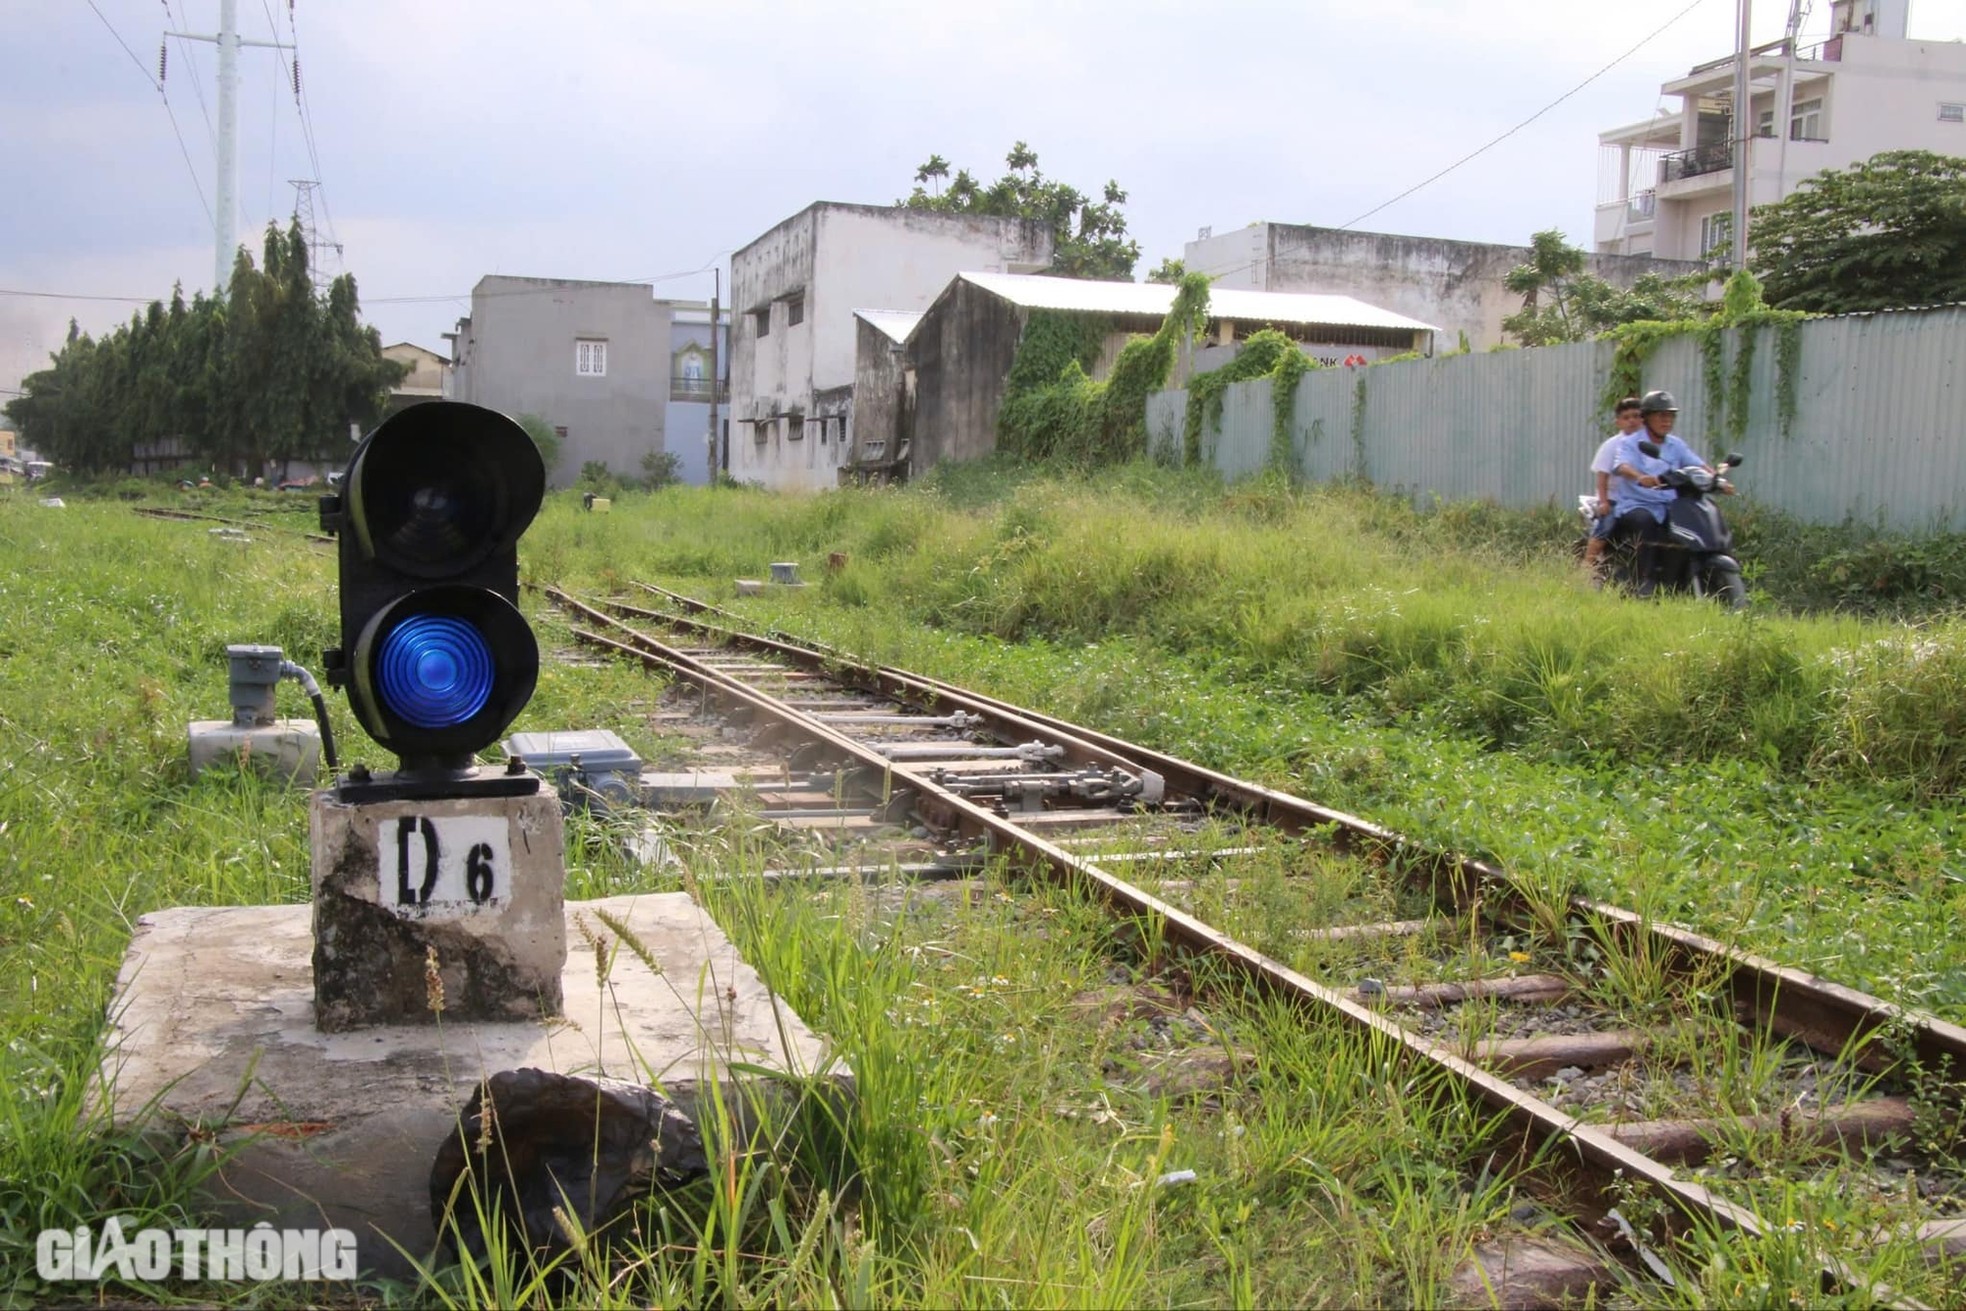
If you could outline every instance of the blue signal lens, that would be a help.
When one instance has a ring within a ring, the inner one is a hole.
[[[409,618],[391,630],[381,643],[376,662],[378,685],[383,702],[394,714],[419,729],[440,729],[462,724],[478,714],[490,696],[494,674],[492,654],[484,637],[475,626],[454,617],[421,615]]]

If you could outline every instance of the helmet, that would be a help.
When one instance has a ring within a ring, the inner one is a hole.
[[[1649,416],[1654,413],[1665,412],[1677,412],[1679,407],[1671,393],[1663,390],[1654,390],[1646,393],[1639,402],[1641,415]]]

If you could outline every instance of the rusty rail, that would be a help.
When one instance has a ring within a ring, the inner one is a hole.
[[[1311,1013],[1332,1016],[1391,1045],[1406,1063],[1444,1078],[1476,1108],[1508,1125],[1523,1162],[1570,1186],[1582,1182],[1586,1207],[1599,1212],[1613,1203],[1616,1188],[1634,1184],[1650,1189],[1684,1217],[1758,1236],[1769,1227],[1752,1212],[1676,1175],[1671,1168],[1623,1143],[1609,1127],[1586,1123],[1335,990],[1326,987],[1055,843],[934,783],[816,719],[556,588],[546,589],[554,603],[617,636],[576,628],[577,640],[672,674],[784,726],[839,757],[928,796],[959,832],[1054,878],[1087,885],[1118,911],[1159,920],[1168,938],[1197,954],[1226,964],[1255,987]],[[1361,819],[906,671],[849,662],[834,653],[611,602],[607,609],[628,612],[740,650],[769,653],[857,690],[877,693],[924,710],[987,713],[1003,731],[1027,734],[1035,729],[1088,760],[1161,771],[1172,790],[1229,805],[1288,832],[1345,834],[1369,851],[1390,852],[1455,874],[1458,890],[1507,901],[1514,887],[1499,868],[1435,852]],[[1888,1024],[1912,1030],[1920,1050],[1966,1058],[1966,1031],[1764,961],[1677,927],[1655,924],[1619,908],[1579,898],[1569,908],[1631,934],[1649,933],[1688,970],[1697,959],[1725,961],[1738,1016],[1835,1051]],[[1817,1252],[1825,1289],[1866,1289],[1875,1296],[1909,1306],[1828,1253]]]

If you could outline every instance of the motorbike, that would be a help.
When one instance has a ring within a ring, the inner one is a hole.
[[[1747,605],[1746,590],[1730,532],[1717,504],[1711,499],[1729,485],[1722,475],[1745,462],[1740,453],[1729,453],[1712,472],[1698,466],[1670,469],[1659,475],[1662,485],[1674,490],[1675,497],[1668,507],[1663,537],[1657,544],[1656,588],[1719,600],[1732,610]],[[1654,590],[1637,576],[1638,542],[1631,538],[1611,541],[1603,561],[1607,576],[1643,596]],[[1595,520],[1596,496],[1579,496],[1579,509],[1587,525]],[[1660,447],[1649,441],[1641,441],[1638,448],[1649,457],[1658,458]]]

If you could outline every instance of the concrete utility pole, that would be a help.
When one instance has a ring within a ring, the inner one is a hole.
[[[711,302],[709,431],[708,436],[707,482],[714,486],[718,474],[728,470],[727,450],[721,442],[719,421],[720,353],[719,344],[721,269],[713,269],[713,297]]]
[[[1733,107],[1734,160],[1732,229],[1731,233],[1732,265],[1737,270],[1745,267],[1748,243],[1749,179],[1753,125],[1749,85],[1749,64],[1751,0],[1738,0],[1737,60],[1734,72]]]
[[[1803,18],[1804,0],[1791,0],[1783,48],[1784,61],[1775,111],[1775,129],[1778,134],[1776,181],[1777,200],[1786,198],[1786,149],[1790,137],[1797,42]]]
[[[219,28],[216,34],[166,33],[179,39],[214,43],[217,52],[216,199],[214,217],[215,261],[214,294],[225,295],[236,252],[238,73],[238,51],[241,46],[290,49],[289,43],[241,39],[237,28],[237,0],[219,0]]]

